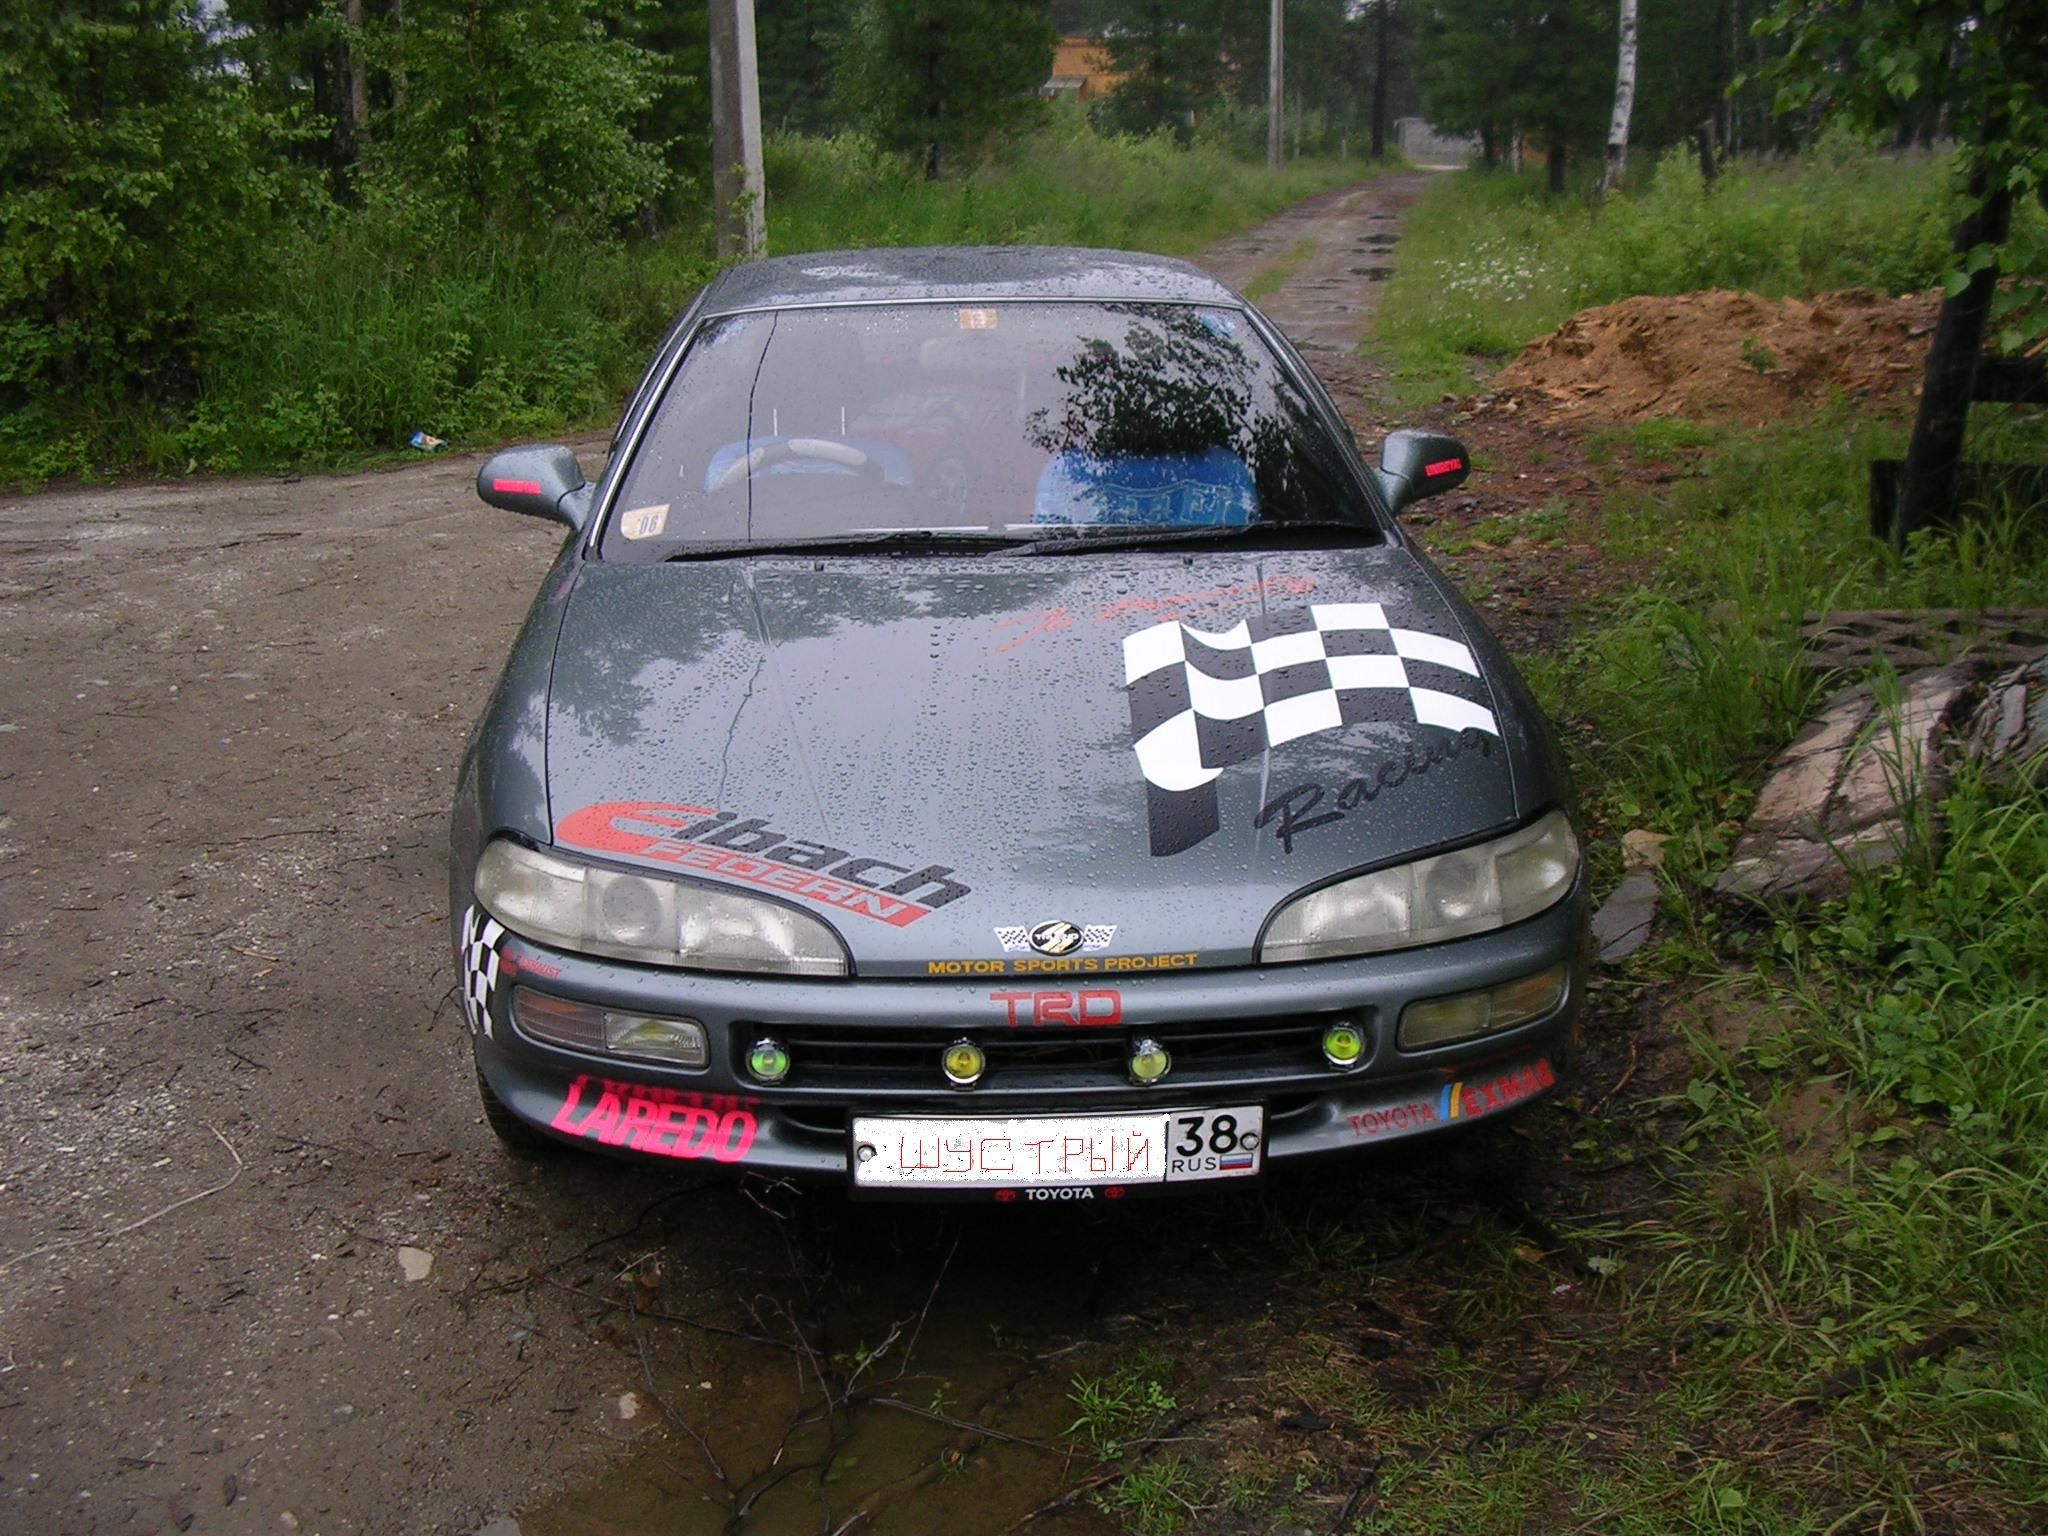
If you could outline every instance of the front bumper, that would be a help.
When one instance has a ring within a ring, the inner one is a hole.
[[[847,1179],[852,1114],[1027,1115],[1256,1103],[1266,1106],[1266,1159],[1276,1162],[1423,1135],[1520,1107],[1552,1091],[1568,1064],[1586,983],[1584,881],[1562,904],[1507,930],[1394,954],[1266,968],[1150,973],[1122,978],[1047,978],[798,980],[665,971],[548,950],[465,914],[458,935],[461,982],[479,1070],[490,1091],[520,1120],[564,1142],[622,1155],[729,1165],[767,1173]],[[711,1047],[708,1066],[694,1071],[569,1050],[528,1037],[513,1022],[512,993],[521,987],[608,1008],[702,1021]],[[1472,1041],[1414,1052],[1398,1048],[1395,1025],[1407,1003],[1500,985],[1561,964],[1568,977],[1562,1001],[1547,1015]],[[1143,1033],[1167,1043],[1176,1065],[1164,1083],[1137,1088],[1119,1070],[1125,1041]],[[948,1090],[937,1066],[942,1047],[965,1036],[986,1046],[991,1070],[973,1090]],[[791,1075],[773,1088],[749,1080],[740,1061],[748,1042],[765,1034],[789,1044]],[[1370,1047],[1361,1066],[1340,1072],[1321,1059],[1321,1027],[1340,1018],[1364,1028]]]

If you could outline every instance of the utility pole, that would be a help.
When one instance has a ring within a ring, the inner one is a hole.
[[[753,0],[710,0],[708,10],[713,128],[713,188],[719,258],[751,259],[765,254],[765,198]]]
[[[1269,73],[1267,159],[1269,172],[1278,174],[1282,168],[1284,121],[1284,0],[1270,0],[1269,45]]]

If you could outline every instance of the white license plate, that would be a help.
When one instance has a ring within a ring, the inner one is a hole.
[[[861,1188],[986,1188],[1174,1183],[1253,1176],[1263,1164],[1263,1107],[1242,1106],[1222,1109],[1183,1109],[1046,1117],[858,1116],[852,1122],[853,1181]]]

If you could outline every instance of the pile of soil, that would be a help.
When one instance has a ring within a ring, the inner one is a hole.
[[[1820,295],[1811,301],[1767,299],[1745,292],[1711,290],[1676,296],[1640,296],[1583,311],[1531,346],[1492,380],[1496,393],[1584,419],[1620,423],[1670,416],[1728,419],[1759,426],[1780,417],[1788,405],[1847,394],[1883,411],[1907,408],[1917,393],[1940,298],[1933,292],[1894,297],[1857,289]]]

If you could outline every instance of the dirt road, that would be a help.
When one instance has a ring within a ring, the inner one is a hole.
[[[911,1501],[961,1499],[963,1530],[997,1528],[1049,1497],[1074,1468],[1024,1445],[1069,1433],[1071,1382],[1094,1346],[1260,1309],[1291,1261],[1275,1238],[1395,1179],[1390,1212],[1498,1199],[1521,1175],[1486,1167],[1453,1190],[1383,1162],[1245,1200],[1095,1216],[904,1213],[574,1159],[540,1167],[509,1160],[479,1122],[445,949],[444,822],[453,766],[556,539],[547,527],[484,509],[469,491],[474,460],[452,459],[371,475],[74,489],[0,502],[0,634],[0,1094],[0,1527],[20,1532],[466,1531],[515,1510],[525,1531],[624,1529],[659,1502],[664,1530],[719,1529],[741,1511],[746,1530],[828,1531],[863,1507],[883,1530]],[[1317,200],[1217,249],[1213,266],[1240,283],[1286,258],[1292,273],[1265,305],[1357,399],[1349,358],[1397,213],[1426,179],[1418,173]],[[951,1420],[1011,1425],[980,1475],[932,1478],[987,1442]],[[815,1476],[776,1478],[809,1436]],[[625,1483],[608,1476],[625,1442],[638,1442]],[[794,1427],[823,1386],[826,1423]]]

